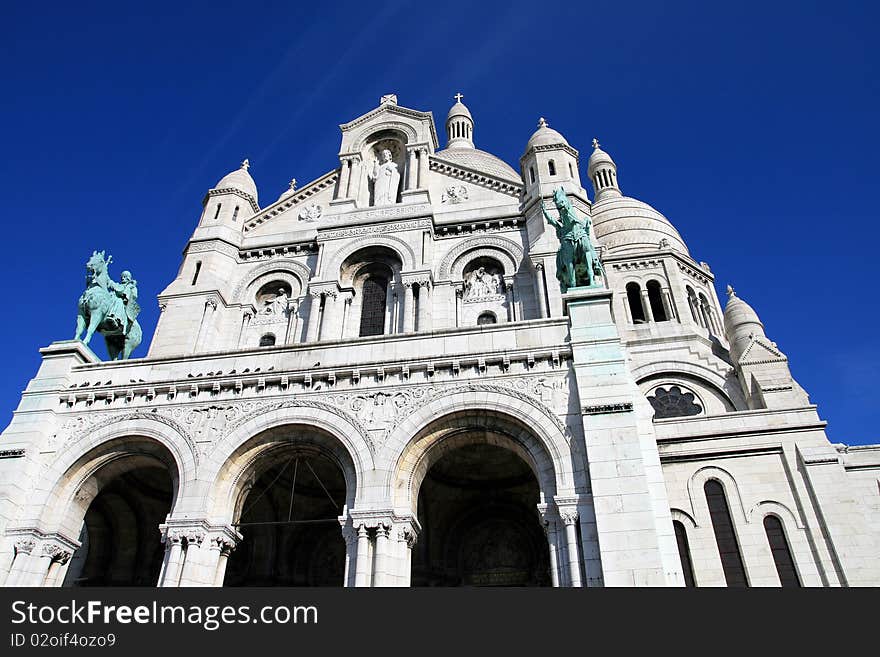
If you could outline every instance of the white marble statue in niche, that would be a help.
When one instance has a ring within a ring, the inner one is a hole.
[[[392,205],[396,203],[397,195],[400,179],[400,174],[389,149],[383,149],[380,157],[381,163],[378,161],[374,162],[373,169],[369,177],[373,184],[373,206],[379,206]]]
[[[495,297],[503,294],[504,288],[503,280],[501,274],[496,270],[489,271],[485,266],[480,266],[468,274],[465,279],[465,292],[464,296],[465,300],[481,299]]]
[[[284,288],[279,288],[275,296],[271,297],[265,298],[263,307],[259,310],[260,314],[282,318],[286,316],[289,305],[289,296],[287,292]]]

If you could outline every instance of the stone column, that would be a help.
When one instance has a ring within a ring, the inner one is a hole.
[[[213,321],[217,306],[217,300],[212,297],[207,299],[205,302],[202,319],[200,324],[195,343],[193,347],[193,353],[203,349],[206,338],[210,331],[213,325]]]
[[[290,301],[288,307],[288,325],[284,343],[287,344],[296,344],[299,339],[298,331],[299,327],[299,311],[304,297],[300,297]]]
[[[306,342],[318,342],[320,326],[320,317],[321,311],[320,307],[321,299],[321,293],[314,291],[310,293],[311,300],[310,305],[306,338]]]
[[[548,543],[549,556],[551,579],[552,587],[560,587],[557,541],[557,529],[556,522],[551,519],[547,519],[542,523]]]
[[[376,587],[383,587],[387,586],[388,577],[389,553],[389,534],[391,525],[383,523],[379,523],[376,529],[376,545],[374,581],[373,585]]]
[[[646,322],[654,322],[655,320],[653,314],[647,289],[642,287],[641,292],[642,303],[644,314],[645,314]]]
[[[393,308],[395,296],[394,289],[394,283],[389,281],[386,291],[385,322],[384,334],[389,335],[395,333],[393,320],[394,316],[394,308]]]
[[[348,183],[348,197],[354,199],[358,199],[361,184],[362,160],[360,155],[354,155],[351,159],[351,166],[350,175]]]
[[[336,335],[336,329],[333,330],[337,340],[338,339],[346,336],[346,330],[349,320],[353,297],[354,295],[353,290],[342,290],[339,294],[336,304],[338,307],[338,335]]]
[[[669,287],[663,287],[661,291],[661,295],[665,311],[669,320],[678,320],[680,323],[680,319],[678,316]]]
[[[578,544],[576,532],[576,524],[578,520],[578,513],[576,508],[562,508],[558,510],[565,529],[565,534],[568,556],[568,563],[571,586],[577,588],[582,586],[582,582],[580,569]]]
[[[202,545],[205,538],[204,532],[198,531],[188,531],[185,535],[186,542],[181,561],[180,570],[181,574],[178,586],[198,586],[200,582],[204,582],[205,577],[202,571],[203,559],[203,550]],[[214,575],[213,570],[211,573],[210,582],[213,583]]]
[[[509,276],[504,278],[506,301],[508,309],[508,321],[517,321],[517,316],[515,306],[516,301],[515,296],[514,285],[515,277]]]
[[[346,547],[344,566],[343,587],[351,587],[351,578],[356,559],[357,533],[352,526],[346,526],[347,518],[343,516],[339,519],[341,531]]]
[[[397,536],[402,556],[400,567],[400,586],[408,587],[411,586],[411,570],[412,550],[417,540],[417,534],[412,525],[406,525],[399,528]]]
[[[418,177],[417,164],[417,150],[414,148],[410,148],[407,154],[408,158],[407,169],[406,186],[405,188],[407,191],[416,189]]]
[[[548,316],[546,290],[545,286],[544,267],[543,263],[535,263],[536,275],[535,282],[538,304],[538,314],[539,318],[545,318]]]
[[[455,294],[455,327],[461,327],[462,323],[462,315],[463,295],[464,291],[462,285],[456,285],[454,290]]]
[[[239,348],[244,347],[247,339],[248,329],[254,314],[252,309],[243,310],[241,330],[238,343]]]
[[[414,305],[413,284],[410,280],[403,283],[405,296],[403,307],[404,317],[403,333],[412,333],[414,329]]]
[[[348,198],[348,188],[350,176],[350,160],[347,158],[341,158],[341,162],[339,184],[336,199],[343,199]]]
[[[22,578],[27,572],[32,553],[37,543],[32,538],[24,538],[15,542],[13,562],[6,580],[5,587],[17,586]]]
[[[365,524],[360,524],[357,529],[357,546],[355,570],[355,587],[367,587],[370,585],[369,578],[369,538],[367,528]]]
[[[418,150],[418,158],[419,164],[418,169],[419,173],[418,178],[418,188],[422,189],[427,187],[428,169],[428,150],[424,147],[420,147]]]
[[[59,587],[62,583],[66,569],[64,568],[69,562],[72,555],[70,551],[59,548],[59,552],[53,560],[49,568],[45,583],[45,587]]]
[[[429,331],[431,328],[431,292],[432,290],[430,281],[423,281],[419,283],[419,297],[418,320],[418,331],[421,332]]]
[[[213,576],[211,584],[214,587],[222,587],[224,583],[226,569],[229,555],[236,546],[236,542],[227,536],[216,536],[211,539],[209,549],[209,557],[206,561],[208,572],[213,572]]]
[[[182,563],[183,551],[183,536],[180,531],[172,530],[167,532],[163,539],[166,545],[166,551],[158,585],[161,587],[177,587],[179,583]]]

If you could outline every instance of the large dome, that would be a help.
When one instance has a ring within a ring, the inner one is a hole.
[[[522,183],[520,175],[504,161],[488,152],[477,149],[447,149],[436,152],[433,156],[451,163],[462,166],[482,172],[504,179]]]
[[[634,198],[622,196],[614,196],[597,201],[592,206],[592,220],[595,234],[600,243],[608,249],[609,254],[614,254],[658,249],[662,239],[666,240],[669,248],[689,256],[687,248],[678,232],[662,214],[649,205]]]
[[[256,184],[244,165],[242,167],[227,174],[215,185],[215,189],[220,189],[233,188],[250,195],[258,205],[258,196]]]

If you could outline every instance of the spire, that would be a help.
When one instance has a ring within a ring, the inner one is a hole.
[[[618,185],[616,165],[611,156],[600,148],[598,139],[594,138],[592,142],[593,150],[588,163],[588,175],[593,185],[595,196],[595,201],[613,197],[621,197],[622,194]]]
[[[243,171],[248,171],[250,166],[249,159],[245,158],[241,164],[241,169],[245,170]]]
[[[447,149],[471,149],[475,148],[473,140],[473,130],[474,124],[473,119],[469,110],[461,101],[464,95],[459,92],[454,95],[456,101],[452,106],[447,116],[446,122],[447,140]]]

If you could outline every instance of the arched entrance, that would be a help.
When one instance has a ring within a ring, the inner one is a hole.
[[[330,436],[319,430],[301,426],[287,426],[269,430],[254,438],[238,451],[243,454],[257,452],[237,492],[235,528],[245,537],[228,558],[224,586],[343,586],[346,573],[346,548],[338,518],[344,514],[347,501],[346,471],[344,449]]]
[[[176,469],[172,455],[163,446],[147,439],[125,437],[99,448],[80,460],[88,468],[97,467],[77,489],[65,515],[64,524],[72,529],[78,525],[80,546],[74,553],[64,575],[62,586],[157,586],[164,554],[159,525],[165,521],[173,506],[177,486]]]
[[[428,471],[419,490],[418,518],[422,531],[413,555],[412,586],[549,586],[551,582],[549,568],[548,545],[538,518],[539,486],[530,466],[512,450],[494,444],[476,443],[457,448],[443,455]]]

